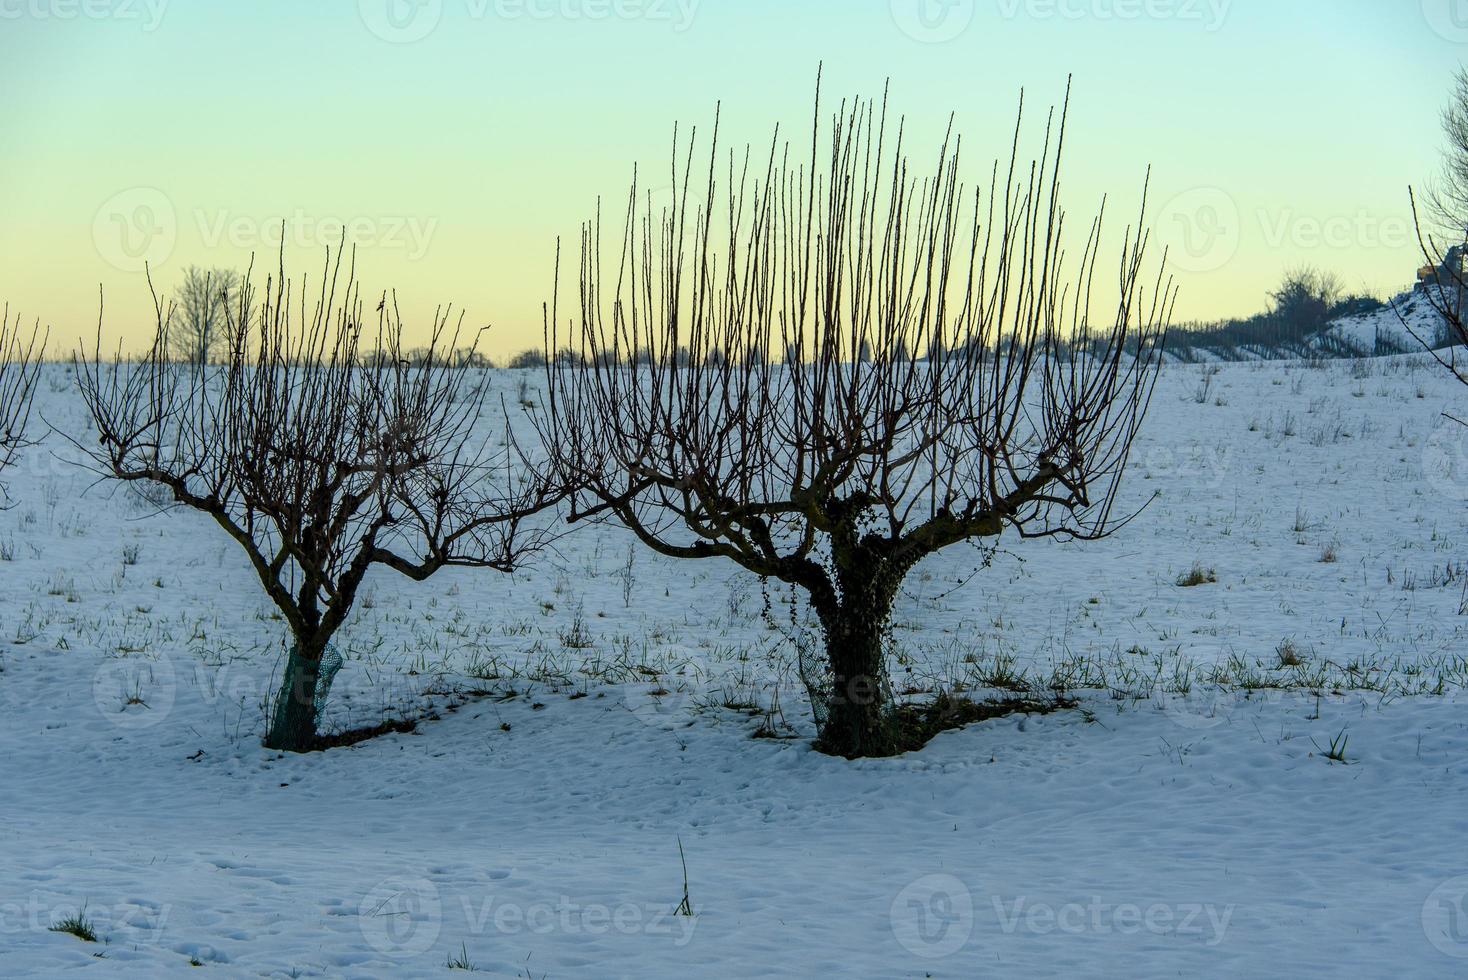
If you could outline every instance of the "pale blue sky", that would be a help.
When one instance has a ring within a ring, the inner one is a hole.
[[[1437,168],[1437,114],[1468,45],[1468,18],[1458,27],[1453,0],[820,0],[250,0],[0,0],[0,129],[6,178],[0,189],[0,260],[7,298],[70,336],[91,328],[98,282],[108,289],[109,327],[132,335],[145,308],[138,265],[147,256],[164,283],[186,263],[240,264],[252,248],[270,253],[274,222],[292,219],[292,261],[348,221],[370,286],[397,286],[409,302],[454,301],[498,328],[492,347],[509,350],[537,339],[556,235],[573,237],[599,195],[621,196],[634,161],[662,168],[674,121],[707,123],[721,98],[730,135],[763,140],[775,121],[803,134],[817,62],[825,61],[829,94],[875,93],[890,76],[894,102],[922,137],[956,111],[973,176],[1005,148],[1020,87],[1037,110],[1062,96],[1067,72],[1076,74],[1066,202],[1079,215],[1110,190],[1118,217],[1132,214],[1147,165],[1153,166],[1156,233],[1177,247],[1183,317],[1253,312],[1284,268],[1306,262],[1338,272],[1349,286],[1383,293],[1407,283],[1419,259],[1407,231],[1407,184],[1426,180]]]

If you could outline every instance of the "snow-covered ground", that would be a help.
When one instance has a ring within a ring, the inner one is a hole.
[[[260,748],[261,705],[281,660],[283,629],[238,550],[201,516],[156,510],[71,464],[76,452],[56,435],[8,475],[15,507],[0,515],[0,575],[7,611],[0,635],[0,975],[443,977],[460,958],[489,976],[1462,976],[1468,969],[1468,618],[1465,613],[1468,435],[1440,418],[1468,402],[1468,393],[1420,356],[1310,366],[1284,362],[1167,368],[1136,454],[1128,499],[1153,504],[1116,538],[1090,545],[1006,541],[988,569],[976,548],[958,548],[915,569],[895,615],[892,671],[907,693],[1063,677],[1077,690],[1079,709],[996,720],[947,733],[908,757],[848,763],[810,750],[811,720],[792,666],[790,599],[729,565],[660,560],[612,528],[587,527],[515,578],[454,571],[420,586],[383,572],[339,640],[349,660],[333,689],[328,728],[416,717],[418,729],[323,753],[289,757]],[[47,369],[39,409],[58,430],[88,439],[81,405],[61,368]],[[100,941],[94,945],[48,927],[84,907]],[[1194,565],[1217,581],[1186,589],[1177,583]],[[493,380],[513,395],[515,373]]]

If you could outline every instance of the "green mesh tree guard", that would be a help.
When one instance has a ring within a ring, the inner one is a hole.
[[[327,703],[333,680],[345,661],[334,645],[328,644],[320,662],[313,702],[314,711],[318,717],[322,714]]]

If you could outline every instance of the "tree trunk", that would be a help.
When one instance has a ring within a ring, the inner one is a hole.
[[[827,700],[827,714],[818,745],[821,751],[851,759],[894,755],[900,751],[891,701],[882,639],[888,610],[844,607],[825,627],[827,651],[831,667],[832,687]]]
[[[315,747],[317,737],[316,724],[316,693],[321,663],[321,650],[311,651],[298,641],[292,645],[277,698],[270,729],[264,741],[265,747],[282,751],[307,752]]]

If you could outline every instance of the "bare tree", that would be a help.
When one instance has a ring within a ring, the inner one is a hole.
[[[1063,215],[1057,196],[1065,114],[1050,113],[1042,154],[1026,166],[1019,161],[1020,125],[1006,168],[996,163],[986,189],[966,190],[959,180],[959,142],[951,127],[926,178],[910,173],[901,125],[889,132],[886,99],[843,103],[824,142],[818,83],[810,160],[796,164],[777,133],[763,164],[747,149],[721,163],[716,126],[705,171],[693,173],[696,133],[683,153],[674,139],[674,202],[656,214],[640,204],[635,176],[612,273],[604,273],[600,217],[582,228],[577,309],[562,336],[558,295],[546,311],[546,350],[577,346],[579,358],[547,364],[548,400],[536,419],[544,446],[573,494],[570,519],[613,519],[658,553],[679,558],[727,558],[756,574],[804,589],[824,633],[824,655],[801,660],[825,751],[853,758],[900,750],[883,647],[891,610],[904,576],[923,557],[966,540],[994,537],[1011,528],[1023,537],[1101,538],[1128,518],[1112,514],[1123,469],[1152,390],[1174,289],[1159,276],[1151,292],[1140,278],[1146,233],[1129,228],[1119,253],[1119,295],[1106,303],[1099,329],[1089,302],[1102,239],[1100,216],[1091,223],[1074,267],[1062,263]]]
[[[103,475],[123,481],[150,481],[167,489],[175,503],[205,513],[244,549],[265,590],[286,619],[293,641],[265,745],[300,752],[317,745],[317,715],[336,662],[322,663],[370,568],[383,565],[418,581],[449,565],[510,570],[542,541],[533,528],[521,527],[526,518],[555,502],[546,482],[518,456],[504,433],[487,431],[484,374],[450,366],[458,332],[445,308],[434,313],[428,351],[412,365],[403,356],[403,324],[394,299],[385,294],[376,305],[376,331],[369,332],[353,263],[344,271],[340,251],[328,259],[314,297],[303,281],[295,294],[283,270],[265,282],[257,316],[248,316],[255,298],[247,276],[231,310],[226,358],[220,366],[200,372],[171,360],[170,316],[154,293],[157,339],[139,364],[103,363],[98,351],[76,360],[77,379],[101,438],[88,451]]]
[[[13,465],[21,451],[35,443],[28,434],[35,389],[47,336],[36,323],[28,333],[22,327],[18,313],[12,321],[8,304],[0,320],[0,474]],[[4,494],[4,488],[0,485],[0,494]]]
[[[173,358],[196,366],[203,366],[226,355],[228,347],[228,325],[240,302],[243,282],[238,272],[226,269],[206,270],[195,265],[184,270],[183,280],[177,290],[173,310],[174,319],[169,328],[169,351]]]
[[[1453,90],[1440,118],[1445,142],[1442,175],[1426,192],[1421,209],[1415,191],[1410,193],[1418,241],[1427,264],[1419,274],[1419,287],[1443,323],[1441,336],[1421,337],[1400,308],[1396,310],[1403,327],[1461,382],[1468,385],[1468,371],[1458,363],[1458,348],[1468,344],[1468,329],[1464,323],[1464,292],[1468,279],[1464,264],[1468,257],[1468,68],[1461,68],[1454,78]]]
[[[1311,336],[1326,328],[1336,314],[1344,289],[1339,277],[1333,273],[1305,266],[1288,270],[1279,286],[1269,294],[1271,305],[1270,315],[1276,328],[1276,338],[1297,340]]]
[[[1419,282],[1420,291],[1437,315],[1442,327],[1437,337],[1421,335],[1402,309],[1394,304],[1393,308],[1403,328],[1461,383],[1468,386],[1468,366],[1460,363],[1461,348],[1468,346],[1468,325],[1465,321],[1465,291],[1468,285],[1468,244],[1455,244],[1444,249],[1435,237],[1424,228],[1415,193],[1411,193],[1414,222],[1421,251],[1433,271]],[[1468,425],[1468,419],[1453,419]]]
[[[1425,196],[1427,215],[1437,234],[1446,236],[1454,242],[1462,241],[1468,228],[1468,67],[1457,71],[1448,101],[1440,114],[1444,140],[1442,173]]]

